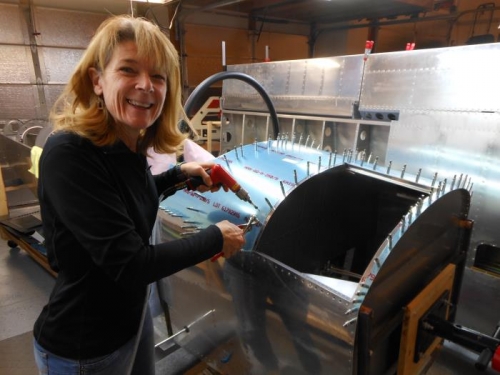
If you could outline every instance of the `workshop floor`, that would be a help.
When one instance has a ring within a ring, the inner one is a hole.
[[[32,353],[32,327],[41,309],[46,301],[54,283],[54,278],[44,269],[29,257],[26,252],[17,248],[11,249],[5,240],[0,240],[0,375],[38,375]],[[446,343],[437,360],[426,375],[472,375],[476,374],[491,375],[498,374],[490,368],[485,372],[480,372],[474,368],[475,354],[464,350],[454,344]],[[157,374],[174,375],[205,375],[214,373],[199,363],[187,371],[180,373],[170,366],[168,371],[157,362]],[[180,352],[167,359],[171,366],[175,356],[182,356]]]
[[[32,351],[32,330],[34,322],[46,301],[54,283],[54,278],[46,271],[29,257],[26,252],[17,248],[11,249],[4,240],[0,240],[0,367],[0,375],[34,375],[38,374],[34,361]]]
[[[25,251],[18,248],[10,248],[5,240],[0,239],[0,375],[39,375],[33,357],[33,338],[32,333],[33,325],[39,313],[46,302],[56,279],[31,258]],[[178,372],[174,366],[184,366],[188,360],[193,365],[193,358],[187,358],[186,354],[179,350],[163,360],[157,362],[157,373],[168,375],[200,375],[211,374],[203,364],[197,362],[189,370]]]

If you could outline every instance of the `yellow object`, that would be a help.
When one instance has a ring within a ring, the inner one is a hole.
[[[0,217],[7,216],[9,213],[8,205],[7,201],[7,197],[4,184],[3,177],[3,172],[1,168],[0,169]]]
[[[33,146],[31,149],[31,167],[29,170],[30,173],[34,174],[36,178],[38,178],[39,172],[39,160],[43,150],[41,147],[37,146]]]

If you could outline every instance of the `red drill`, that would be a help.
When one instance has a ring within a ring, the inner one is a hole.
[[[209,169],[207,171],[211,178],[213,185],[223,185],[236,194],[237,197],[244,201],[249,203],[255,207],[255,209],[259,209],[252,201],[247,191],[241,187],[241,186],[221,165],[215,164]],[[187,180],[183,182],[181,188],[186,188],[189,190],[194,190],[203,183],[203,180],[198,176],[192,177]]]

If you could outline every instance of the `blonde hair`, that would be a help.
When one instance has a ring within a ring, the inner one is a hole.
[[[118,140],[118,133],[112,118],[106,109],[99,104],[100,99],[94,92],[92,82],[88,72],[91,66],[102,72],[109,62],[117,45],[125,41],[132,41],[136,43],[139,57],[147,56],[150,60],[155,62],[157,71],[166,71],[167,81],[167,93],[161,114],[154,124],[142,131],[137,150],[145,154],[151,146],[156,153],[174,153],[186,136],[179,131],[178,121],[187,119],[181,103],[180,65],[178,53],[173,45],[167,37],[158,27],[146,19],[136,18],[126,15],[110,17],[100,25],[62,93],[55,103],[50,115],[55,131],[61,130],[73,132],[91,140],[94,144],[101,146],[113,144]]]

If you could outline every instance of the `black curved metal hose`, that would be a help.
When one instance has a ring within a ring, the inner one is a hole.
[[[255,88],[267,105],[272,120],[274,137],[277,138],[279,131],[279,123],[277,114],[274,106],[268,94],[260,83],[252,77],[244,73],[224,71],[214,74],[206,79],[197,86],[188,98],[184,106],[185,113],[190,113],[191,108],[198,98],[198,96],[204,93],[213,83],[229,79],[235,79],[240,80],[249,84]]]

